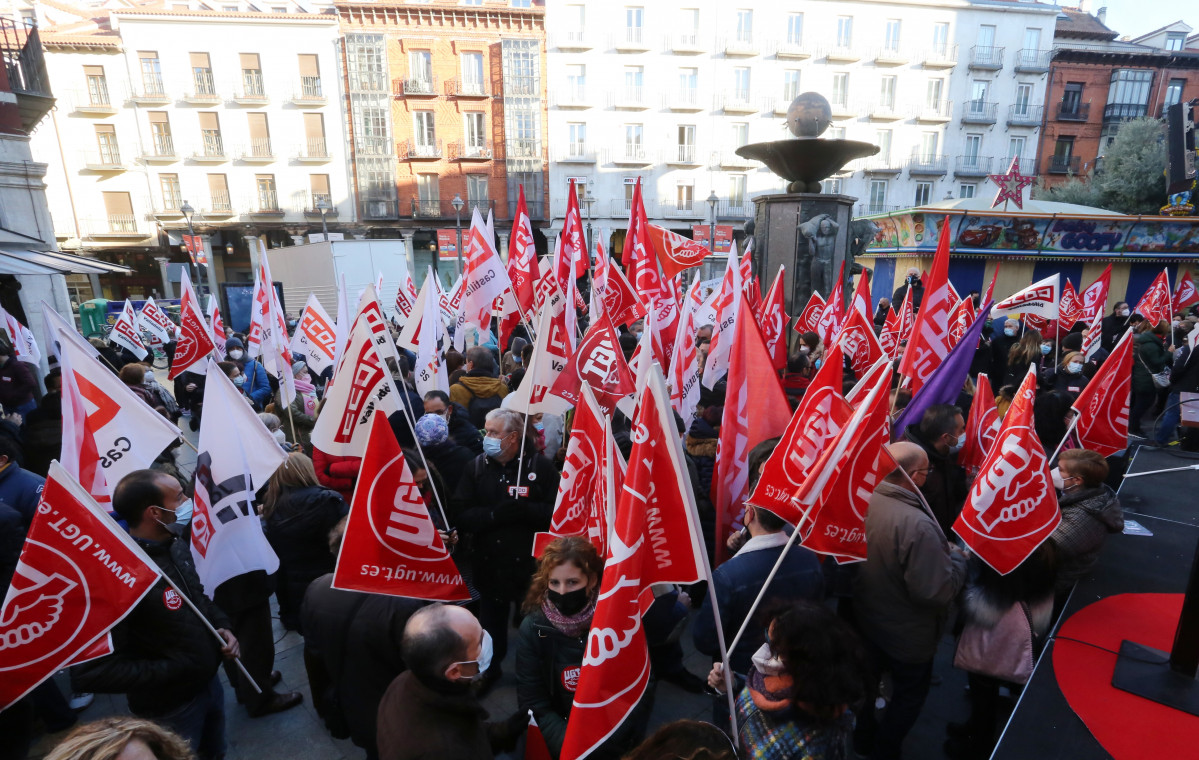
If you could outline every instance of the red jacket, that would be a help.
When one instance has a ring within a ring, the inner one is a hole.
[[[352,496],[357,477],[361,467],[361,458],[326,454],[318,448],[313,447],[313,461],[318,480],[321,485],[339,492],[349,505],[352,501]]]

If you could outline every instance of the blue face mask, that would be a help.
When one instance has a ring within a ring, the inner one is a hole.
[[[484,453],[489,457],[495,458],[502,452],[503,446],[502,440],[500,439],[488,437],[484,437],[482,443]]]
[[[1005,328],[1004,331],[1005,336],[1010,337],[1014,337],[1016,333],[1016,328]]]
[[[1051,353],[1052,346],[1043,344],[1041,347],[1041,351],[1042,355],[1047,355]]]
[[[533,427],[536,432],[540,433],[544,432],[544,424],[539,422],[533,424]]]

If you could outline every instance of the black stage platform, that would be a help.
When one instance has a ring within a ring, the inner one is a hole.
[[[1122,534],[1109,536],[1095,569],[1076,586],[1053,632],[1071,615],[1099,599],[1122,593],[1183,593],[1199,537],[1199,469],[1128,479],[1122,483],[1119,493],[1126,520],[1134,520],[1152,532],[1152,536]],[[1054,644],[1050,640],[1003,733],[991,760],[1085,760],[1112,757],[1096,740],[1068,704],[1057,684],[1051,655]],[[1161,449],[1142,447],[1133,454],[1128,473],[1199,465],[1199,454],[1189,454],[1173,448]]]

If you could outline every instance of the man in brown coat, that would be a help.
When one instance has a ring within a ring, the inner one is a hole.
[[[491,640],[475,617],[463,607],[435,604],[420,609],[412,615],[405,627],[401,645],[402,658],[409,668],[392,682],[379,705],[377,743],[380,760],[449,760],[453,758],[491,759],[494,751],[512,743],[527,721],[518,711],[508,723],[485,723],[488,714],[472,693],[471,684],[489,667],[492,651]]]

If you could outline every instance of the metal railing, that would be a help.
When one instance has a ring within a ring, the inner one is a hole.
[[[1080,166],[1080,156],[1067,156],[1051,155],[1049,159],[1048,172],[1052,174],[1077,174]]]
[[[956,156],[955,167],[955,174],[967,176],[982,176],[991,173],[992,157],[964,155]]]
[[[212,192],[210,200],[210,205],[205,211],[210,215],[231,213],[233,209],[230,197],[227,192]]]
[[[0,18],[0,58],[3,62],[11,91],[15,94],[47,97],[51,97],[51,91],[41,44],[37,27],[7,18]]]
[[[877,215],[890,213],[902,210],[905,206],[881,203],[859,203],[855,208],[855,215],[859,216],[868,215]]]
[[[665,105],[670,108],[682,109],[699,108],[699,91],[698,87],[680,87],[670,93],[666,99]]]
[[[1005,48],[993,46],[982,46],[976,45],[970,48],[970,56],[969,67],[977,69],[990,69],[997,70],[1002,68]]]
[[[554,105],[558,107],[575,107],[588,105],[587,94],[587,89],[585,85],[567,85],[567,86],[555,89],[552,94]]]
[[[166,92],[164,83],[160,74],[148,74],[143,72],[139,89],[135,90],[133,94],[133,99],[158,100],[164,100],[169,98]]]
[[[948,162],[946,155],[934,154],[915,154],[908,160],[908,168],[909,174],[918,175],[943,175],[947,173]]]
[[[366,136],[357,136],[354,138],[355,148],[358,154],[366,156],[388,156],[392,155],[393,145],[389,139],[384,137]]]
[[[456,142],[451,144],[449,156],[451,160],[488,160],[493,158],[493,149],[489,141],[474,142],[465,140]]]
[[[296,94],[294,100],[301,102],[322,102],[326,99],[322,88],[322,79],[318,76],[302,76],[300,79],[300,87]]]
[[[311,193],[310,205],[305,209],[304,213],[310,216],[321,217],[322,213],[320,207],[322,203],[325,207],[323,216],[327,218],[330,217],[337,217],[339,213],[338,207],[333,202],[331,194]]]
[[[759,48],[752,34],[736,34],[724,39],[722,47],[726,55],[753,55],[757,53]]]
[[[142,156],[152,158],[173,158],[177,155],[173,141],[172,135],[166,134],[164,135],[153,135],[152,144],[145,149],[143,149]]]
[[[1141,117],[1146,115],[1148,111],[1147,105],[1143,103],[1110,103],[1105,105],[1104,109],[1103,118],[1104,122],[1121,122]]]
[[[942,121],[952,119],[952,112],[953,102],[949,100],[942,100],[935,103],[924,102],[918,105],[913,108],[913,114],[917,120],[932,121]]]
[[[211,69],[203,69],[199,70],[193,70],[193,89],[189,96],[190,99],[205,100],[210,100],[219,98],[212,73]]]
[[[487,97],[489,93],[486,81],[481,81],[467,80],[460,78],[454,78],[446,81],[445,86],[447,96],[456,97]]]
[[[850,62],[860,60],[862,56],[861,51],[851,45],[834,45],[825,48],[821,51],[824,57],[830,60]]]
[[[588,34],[582,29],[574,29],[576,30],[560,31],[551,36],[551,45],[555,46],[561,49],[570,49],[577,50],[588,49],[592,46],[590,42]]]
[[[695,144],[677,144],[672,149],[667,150],[667,162],[685,164],[702,163],[697,148]]]
[[[897,45],[885,45],[875,51],[874,59],[878,61],[884,61],[902,62],[907,61],[909,57],[906,51],[901,48]]]
[[[998,104],[994,102],[987,102],[975,100],[971,100],[963,104],[963,109],[961,119],[962,123],[983,124],[994,124],[997,120],[997,114]]]
[[[644,94],[643,86],[627,85],[617,88],[611,93],[609,103],[613,107],[622,108],[640,108],[645,107]]]
[[[81,111],[85,111],[89,109],[96,109],[106,111],[112,110],[113,108],[106,79],[98,77],[90,78],[86,89],[76,93],[76,108]]]
[[[897,174],[901,172],[903,168],[903,162],[897,158],[889,155],[885,156],[877,155],[866,159],[863,168],[868,173],[874,173]]]
[[[610,151],[608,155],[609,161],[613,163],[638,164],[647,164],[653,161],[651,152],[642,145],[636,145],[626,144]]]
[[[1009,105],[1007,123],[1010,125],[1025,125],[1036,126],[1041,124],[1043,113],[1043,106],[1038,105],[1020,104]]]
[[[217,158],[226,156],[222,137],[219,131],[205,130],[202,133],[201,150],[197,155],[205,157]]]
[[[448,200],[410,198],[410,205],[411,216],[415,218],[432,218],[454,220],[458,215],[453,207],[453,202]],[[484,217],[490,210],[498,216],[495,201],[490,199],[464,199],[460,214],[464,224],[464,240],[465,238],[465,228],[476,207]],[[530,217],[533,218],[532,203],[527,203],[530,211]]]
[[[738,113],[746,113],[758,111],[758,105],[754,103],[754,99],[750,90],[733,89],[723,94],[717,95],[717,99],[716,108]]]
[[[800,40],[785,40],[774,45],[774,53],[778,58],[793,59],[810,57],[814,52]]]
[[[255,69],[243,69],[240,87],[236,97],[245,100],[268,100],[264,86],[262,74],[261,70]]]
[[[566,149],[558,154],[557,161],[576,162],[594,163],[596,159],[596,152],[585,143],[581,142],[576,142],[572,143],[568,143]]]
[[[542,148],[539,140],[532,138],[513,138],[509,137],[505,142],[505,150],[506,158],[510,159],[517,158],[535,158],[540,159],[542,156]]]
[[[699,34],[695,31],[678,33],[668,36],[667,46],[667,50],[672,51],[683,51],[690,52],[702,50],[702,46],[699,40]]]
[[[1025,49],[1019,49],[1016,54],[1015,67],[1016,72],[1043,72],[1049,69],[1053,53],[1053,50]]]
[[[243,158],[266,159],[275,157],[274,156],[270,138],[253,138],[249,142],[241,154]]]
[[[435,84],[435,78],[431,77],[416,77],[397,80],[399,86],[394,88],[405,95],[426,96],[432,96],[437,94]]]
[[[736,154],[734,147],[719,151],[716,155],[715,167],[744,168],[755,166],[755,161],[743,157]]]
[[[546,218],[545,213],[545,203],[541,200],[534,200],[526,198],[526,203],[527,211],[531,220],[542,220]],[[509,214],[508,218],[514,219],[516,214],[517,200],[513,199],[509,201]]]
[[[315,138],[307,138],[301,149],[302,151],[301,156],[307,158],[329,158],[329,155],[326,140],[322,136]]]
[[[111,233],[134,233],[138,231],[136,215],[131,214],[108,214],[106,218],[107,224],[107,231]]]
[[[83,153],[83,161],[85,166],[94,170],[99,168],[108,169],[122,168],[122,161],[118,145],[112,144],[101,144],[96,147]]]
[[[637,27],[626,27],[622,33],[616,35],[614,41],[614,47],[618,49],[639,49],[645,45],[643,27]]]
[[[956,65],[958,57],[958,45],[952,43],[951,45],[933,46],[924,50],[921,58],[924,65],[934,67],[950,67]]]
[[[279,202],[277,190],[259,188],[257,192],[248,205],[251,209],[249,213],[256,214],[272,214],[276,215],[285,213]]]
[[[1071,103],[1059,102],[1056,106],[1055,117],[1057,121],[1086,122],[1089,118],[1090,103]]]
[[[754,204],[745,199],[720,199],[716,206],[716,216],[718,220],[746,220],[753,217],[755,209]]]
[[[441,139],[430,143],[426,143],[414,141],[405,141],[397,145],[397,153],[401,160],[424,159],[440,159],[443,155],[443,145]]]
[[[697,201],[693,198],[689,199],[668,198],[660,201],[658,207],[660,215],[667,218],[701,219],[707,215],[706,204]]]

